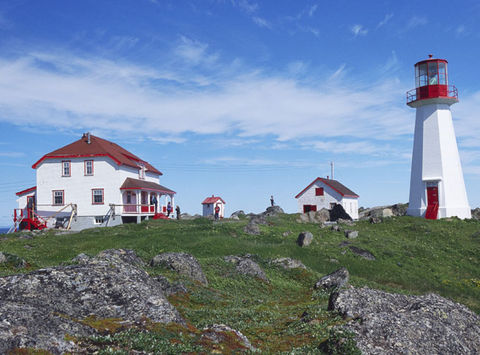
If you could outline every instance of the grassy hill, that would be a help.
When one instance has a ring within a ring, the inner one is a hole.
[[[297,214],[267,218],[269,224],[260,226],[261,236],[252,236],[242,232],[248,220],[214,222],[203,218],[189,221],[147,221],[139,225],[122,225],[117,227],[92,229],[73,234],[60,234],[53,231],[39,234],[31,239],[18,238],[22,233],[13,234],[0,241],[0,251],[18,255],[30,264],[26,270],[6,265],[0,268],[0,275],[6,275],[46,267],[66,264],[79,253],[94,255],[102,250],[113,248],[132,249],[147,262],[157,254],[170,251],[190,253],[198,259],[209,281],[207,288],[158,267],[146,269],[152,275],[161,274],[172,280],[181,280],[189,290],[189,294],[178,294],[169,298],[189,323],[187,327],[154,325],[147,329],[124,329],[118,324],[119,320],[99,320],[94,318],[84,321],[105,332],[104,336],[80,340],[85,346],[98,347],[105,353],[127,353],[132,350],[141,350],[166,353],[220,351],[226,353],[232,350],[228,343],[214,344],[201,339],[200,330],[209,324],[224,323],[246,335],[254,346],[267,353],[317,351],[318,346],[334,335],[330,328],[343,322],[341,318],[327,311],[328,294],[313,290],[312,286],[321,277],[343,266],[351,273],[350,283],[355,286],[367,286],[392,292],[411,294],[437,293],[465,305],[480,314],[480,222],[475,220],[462,221],[457,219],[433,221],[410,217],[396,217],[385,219],[381,224],[371,224],[367,221],[358,221],[354,227],[343,228],[359,230],[359,237],[350,241],[352,245],[369,251],[375,255],[376,260],[366,260],[353,254],[348,247],[339,245],[346,240],[343,234],[315,224],[301,224],[296,222]],[[266,273],[270,283],[236,274],[233,265],[223,261],[223,255],[255,254],[255,259]],[[302,261],[308,269],[285,270],[269,263],[271,259],[288,257]],[[311,246],[300,248],[294,242],[301,231],[309,231],[315,236]],[[309,314],[308,321],[301,321],[301,316],[306,310]]]

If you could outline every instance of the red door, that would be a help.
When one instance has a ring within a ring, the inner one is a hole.
[[[432,187],[427,187],[427,207],[425,215],[426,220],[427,219],[437,219],[438,215],[438,203],[439,205],[438,197],[438,188],[439,187],[436,186]]]

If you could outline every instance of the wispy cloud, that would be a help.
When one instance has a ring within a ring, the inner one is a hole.
[[[266,19],[256,16],[255,16],[251,19],[260,27],[262,27],[270,29],[272,28],[272,26]]]
[[[0,157],[16,158],[20,157],[24,157],[25,155],[25,153],[21,152],[0,152]]]
[[[180,36],[180,42],[176,48],[175,53],[181,58],[182,58],[190,64],[195,65],[202,63],[213,63],[217,60],[218,56],[217,54],[207,54],[208,45],[205,43],[191,39],[185,36]]]
[[[309,17],[312,17],[315,13],[318,7],[318,6],[319,5],[315,4],[311,6],[308,12]]]
[[[360,36],[364,36],[368,33],[368,29],[364,28],[362,25],[358,24],[351,26],[351,31],[354,35],[354,37]]]
[[[414,17],[410,18],[406,25],[406,30],[410,30],[420,26],[426,25],[428,22],[428,21],[425,17],[421,17],[413,16]]]
[[[459,36],[464,35],[466,31],[466,27],[463,25],[459,25],[455,30],[456,35]]]
[[[205,78],[215,84],[206,88],[201,83],[189,81],[192,71],[176,66],[153,69],[136,65],[61,53],[53,54],[30,53],[15,59],[0,59],[0,120],[15,124],[33,126],[44,125],[67,130],[90,130],[105,126],[120,136],[132,132],[161,143],[172,142],[182,143],[188,134],[229,134],[238,139],[267,136],[275,138],[280,142],[321,136],[330,141],[349,137],[356,142],[341,146],[341,151],[354,153],[368,150],[372,144],[378,146],[381,140],[399,139],[413,132],[413,121],[410,113],[399,98],[403,97],[406,88],[396,80],[383,77],[379,81],[365,84],[351,78],[344,83],[341,73],[346,69],[342,65],[329,80],[317,78],[315,86],[303,84],[293,73],[264,74],[260,68],[241,68],[233,72],[221,70]],[[209,54],[208,46],[193,43],[193,47],[199,47],[198,53],[186,55],[193,61]],[[220,67],[229,67],[231,63],[216,63]],[[301,69],[302,62],[292,66]],[[376,137],[377,143],[371,143],[371,137]]]
[[[241,9],[248,13],[253,13],[257,11],[259,7],[257,3],[248,1],[249,0],[238,0],[237,2],[233,1],[233,3],[238,5]]]
[[[393,17],[393,13],[388,13],[390,14],[386,14],[382,21],[381,21],[378,23],[376,28],[378,29],[378,28],[382,27],[388,23],[391,19]]]

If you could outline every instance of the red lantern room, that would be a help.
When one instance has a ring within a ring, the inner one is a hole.
[[[415,63],[415,76],[416,88],[407,92],[407,105],[413,104],[415,101],[415,104],[410,106],[416,106],[417,102],[421,100],[434,99],[439,98],[451,104],[458,101],[458,92],[455,86],[451,85],[448,85],[448,70],[447,72],[448,62],[444,59],[433,59],[431,54],[429,59]]]

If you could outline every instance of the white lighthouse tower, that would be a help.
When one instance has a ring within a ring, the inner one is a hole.
[[[428,219],[434,219],[455,216],[462,218],[471,218],[471,212],[467,197],[461,164],[459,156],[450,108],[451,105],[458,102],[458,93],[456,87],[448,85],[447,61],[443,59],[433,59],[431,55],[429,59],[415,63],[415,70],[416,88],[407,93],[407,105],[416,108],[416,118],[412,161],[408,215],[415,216],[423,216]]]

